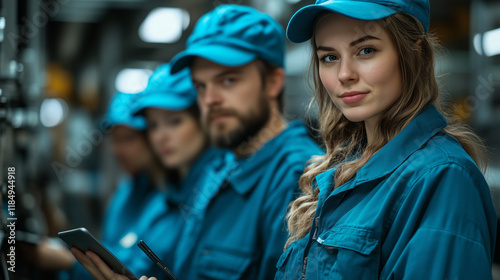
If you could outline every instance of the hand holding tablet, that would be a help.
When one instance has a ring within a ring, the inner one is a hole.
[[[139,278],[131,271],[103,245],[85,228],[78,228],[76,229],[70,230],[58,233],[58,236],[70,247],[72,252],[79,262],[95,277],[97,275],[101,276],[105,279],[126,279],[139,280]],[[169,280],[178,280],[167,267],[152,251],[142,240],[137,244],[150,259],[166,273]],[[142,276],[140,280],[145,280],[147,277]],[[155,278],[148,278],[151,279],[157,280]]]
[[[86,251],[90,251],[99,256],[110,269],[114,272],[125,276],[133,280],[138,280],[139,278],[132,273],[127,267],[98,241],[87,229],[83,228],[78,228],[75,229],[57,233],[59,237],[70,247],[74,247],[79,250],[80,250],[84,255]],[[72,251],[77,257],[79,252]]]

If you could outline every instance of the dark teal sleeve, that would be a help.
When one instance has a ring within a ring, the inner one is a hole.
[[[117,229],[121,229],[120,222],[123,214],[123,210],[127,208],[127,201],[129,200],[133,190],[133,185],[131,185],[130,181],[124,178],[121,178],[119,185],[117,189],[113,195],[105,212],[102,227],[102,240],[109,241],[119,238],[118,234],[120,234],[123,232],[117,232]]]
[[[453,232],[448,232],[443,230],[427,228],[420,228],[408,244],[394,270],[394,279],[480,279],[484,280],[492,278],[490,257],[484,245],[479,242]]]
[[[463,166],[453,163],[446,163],[433,168],[415,181],[403,202],[393,226],[399,234],[398,240],[384,270],[389,271],[387,279],[492,279],[491,267],[494,250],[497,219],[487,184],[478,169],[471,166]]]
[[[274,279],[277,270],[276,265],[282,253],[288,234],[286,228],[285,218],[287,207],[294,198],[294,194],[298,191],[298,181],[302,173],[302,170],[295,170],[288,169],[284,174],[275,174],[274,182],[279,182],[279,185],[270,185],[270,191],[262,212],[265,215],[262,219],[264,226],[261,240],[264,249],[260,263],[260,271],[258,279]]]

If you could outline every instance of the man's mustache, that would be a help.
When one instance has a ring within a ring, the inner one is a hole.
[[[217,117],[222,116],[237,116],[239,115],[237,111],[233,109],[223,108],[216,108],[218,109],[213,109],[208,112],[207,117],[206,119],[210,121],[211,120]]]

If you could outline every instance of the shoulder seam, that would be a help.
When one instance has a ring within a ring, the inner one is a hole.
[[[457,166],[461,169],[464,170],[469,177],[472,177],[465,167],[458,163],[457,162],[447,161],[448,162],[443,162],[427,167],[427,169],[411,183],[404,193],[401,197],[399,204],[398,206],[397,204],[397,211],[395,211],[393,216],[391,218],[391,222],[390,220],[391,225],[393,223],[395,218],[398,214],[400,211],[402,206],[408,197],[408,195],[414,187],[421,179],[435,168],[444,165],[453,166],[451,165]],[[471,180],[474,186],[475,190],[479,192],[479,188],[474,180]]]
[[[483,244],[480,241],[476,240],[473,239],[467,236],[460,234],[456,232],[451,231],[439,228],[427,227],[422,227],[418,229],[421,230],[425,230],[436,231],[444,233],[458,237],[465,239],[477,244],[478,245],[483,248],[484,248]]]

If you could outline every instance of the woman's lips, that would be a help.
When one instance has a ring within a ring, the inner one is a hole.
[[[341,98],[343,102],[349,104],[358,102],[364,98],[368,93],[369,92],[362,92],[350,91],[352,92],[347,92],[341,95],[340,98]]]

